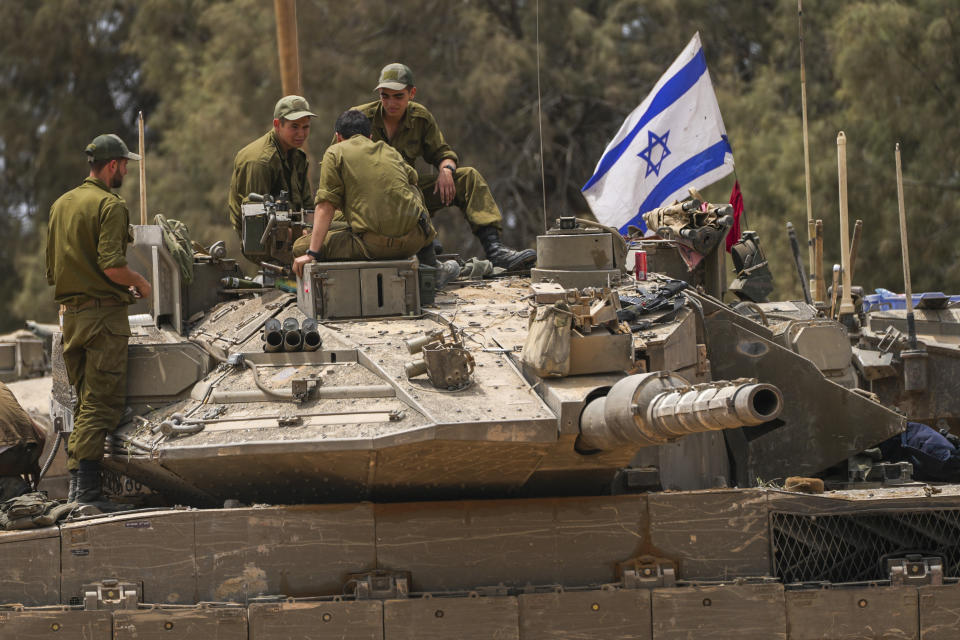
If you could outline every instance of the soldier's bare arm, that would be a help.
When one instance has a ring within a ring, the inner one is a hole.
[[[152,292],[152,288],[149,282],[143,276],[125,265],[121,267],[110,267],[103,270],[104,274],[112,281],[118,284],[129,287],[135,287],[139,293],[141,297],[150,298]]]
[[[334,215],[335,209],[331,203],[324,201],[316,204],[314,216],[314,223],[309,251],[316,253],[320,251]],[[298,277],[302,277],[304,265],[314,261],[314,257],[308,253],[295,259],[293,266],[293,271]]]

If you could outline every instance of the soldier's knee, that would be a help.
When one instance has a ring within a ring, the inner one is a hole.
[[[292,247],[292,254],[294,258],[299,257],[305,254],[310,245],[311,239],[311,235],[303,235],[295,240]]]
[[[485,182],[479,171],[473,167],[468,166],[466,167],[459,167],[455,173],[455,178],[458,182],[462,181],[471,184],[475,184]]]

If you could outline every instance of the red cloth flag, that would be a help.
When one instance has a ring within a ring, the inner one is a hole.
[[[739,185],[739,181],[736,179],[729,201],[733,208],[733,215],[734,221],[726,237],[726,250],[729,254],[733,245],[739,240],[741,232],[740,229],[740,219],[744,207],[742,193]]]

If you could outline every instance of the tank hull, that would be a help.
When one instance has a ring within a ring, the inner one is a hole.
[[[341,638],[668,638],[697,636],[765,638],[882,637],[926,638],[955,637],[955,613],[960,604],[960,587],[948,577],[960,574],[960,492],[950,487],[931,497],[919,486],[812,496],[765,489],[676,492],[600,497],[285,506],[203,510],[167,509],[91,518],[33,531],[0,533],[0,601],[12,604],[0,607],[0,638],[43,638],[57,625],[71,637],[112,639],[135,637],[296,638],[308,633]],[[90,596],[90,586],[111,579],[133,586],[139,603],[127,608]],[[901,580],[881,562],[909,552],[942,559],[939,572],[930,563]]]

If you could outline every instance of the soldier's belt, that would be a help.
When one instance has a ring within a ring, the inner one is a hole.
[[[63,305],[65,310],[71,312],[75,312],[94,307],[98,308],[105,307],[127,306],[127,303],[111,298],[95,298],[82,303],[78,305]]]
[[[414,227],[411,231],[401,236],[394,237],[382,235],[374,232],[365,232],[357,235],[363,243],[388,248],[403,244],[418,234],[418,228]]]

